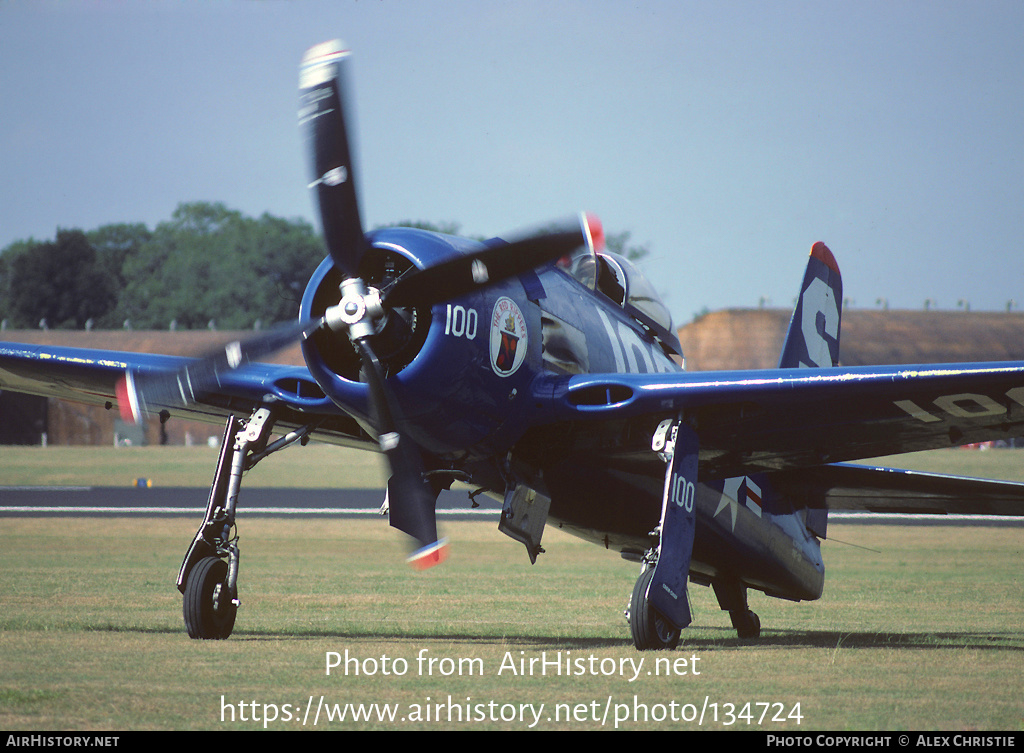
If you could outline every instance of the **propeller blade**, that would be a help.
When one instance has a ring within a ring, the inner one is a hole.
[[[128,371],[116,388],[120,412],[124,420],[139,423],[146,412],[155,412],[165,408],[182,407],[196,402],[219,384],[222,376],[254,361],[258,358],[288,346],[301,337],[308,335],[323,323],[322,318],[314,321],[302,321],[271,330],[244,341],[234,341],[193,361],[179,369],[134,374]]]
[[[387,458],[391,472],[387,490],[389,519],[392,526],[406,533],[418,542],[419,548],[411,554],[407,561],[417,569],[424,569],[442,563],[447,556],[447,540],[438,538],[435,509],[437,494],[425,477],[425,470],[419,448],[400,432],[401,417],[397,403],[386,383],[382,369],[374,351],[365,338],[356,341],[367,375],[380,445]]]
[[[440,263],[399,280],[387,294],[385,302],[389,308],[426,306],[457,298],[472,291],[518,275],[566,255],[597,237],[603,237],[599,221],[591,215],[580,214],[579,219],[557,226],[545,233],[489,248]]]
[[[316,188],[323,234],[327,248],[336,267],[347,277],[355,277],[366,248],[359,208],[352,145],[347,123],[352,122],[347,116],[350,99],[345,70],[351,54],[340,41],[334,40],[310,48],[303,58],[300,69],[300,125],[306,129],[310,141],[312,160],[312,187]]]

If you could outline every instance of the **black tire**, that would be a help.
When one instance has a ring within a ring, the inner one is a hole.
[[[238,607],[233,604],[225,582],[227,575],[228,566],[224,560],[213,557],[206,557],[195,564],[188,577],[183,598],[183,616],[189,636],[194,639],[226,639],[232,632]]]
[[[647,592],[655,570],[651,568],[641,574],[634,587],[630,605],[629,623],[635,647],[639,650],[671,650],[676,648],[680,639],[681,631],[675,628],[648,603]]]
[[[748,610],[744,613],[738,612],[730,612],[730,618],[739,638],[742,639],[757,639],[760,635],[760,623],[759,618],[756,613]]]

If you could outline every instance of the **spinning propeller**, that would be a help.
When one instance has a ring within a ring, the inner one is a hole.
[[[138,375],[128,372],[116,390],[120,409],[127,420],[140,420],[143,413],[192,404],[217,387],[221,376],[323,328],[346,333],[358,353],[369,388],[373,424],[391,471],[388,490],[390,523],[416,540],[420,546],[408,559],[418,569],[440,563],[446,556],[446,541],[438,540],[434,508],[437,494],[425,476],[422,451],[403,431],[404,420],[373,346],[373,338],[384,328],[389,311],[396,308],[431,306],[526,272],[593,242],[602,230],[594,218],[585,216],[540,235],[486,248],[404,275],[383,294],[360,278],[360,268],[368,248],[361,221],[346,113],[349,97],[345,81],[350,52],[336,40],[312,47],[304,56],[300,70],[300,125],[307,130],[312,148],[312,187],[316,191],[324,241],[334,265],[342,274],[338,303],[327,308],[322,317],[301,321],[226,347],[223,351],[194,361],[179,370]]]

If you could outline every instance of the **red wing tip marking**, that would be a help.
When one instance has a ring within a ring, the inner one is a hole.
[[[433,567],[442,563],[447,559],[449,546],[446,538],[441,540],[422,548],[413,553],[407,558],[407,562],[415,569],[421,571]]]
[[[810,255],[815,258],[826,264],[829,268],[838,273],[839,271],[838,265],[831,251],[824,243],[819,241],[815,243],[812,247]]]

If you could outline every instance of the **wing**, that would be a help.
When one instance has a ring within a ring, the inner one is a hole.
[[[605,421],[684,414],[699,434],[701,478],[712,479],[799,468],[1007,438],[1024,435],[1024,362],[997,363],[654,374],[604,374],[545,378],[534,386],[537,423]]]
[[[311,436],[320,441],[377,450],[378,446],[353,419],[342,412],[322,391],[305,367],[252,363],[222,376],[219,387],[206,394],[196,404],[170,410],[168,415],[221,424],[230,415],[247,415],[259,404],[273,403],[278,415],[277,425],[288,429],[317,425]],[[126,372],[140,373],[178,370],[194,360],[182,357],[0,342],[0,389],[97,405],[119,406],[115,388]]]
[[[843,464],[835,464],[815,468],[773,473],[770,478],[773,489],[785,498],[802,500],[808,507],[834,510],[902,514],[1024,516],[1024,484],[1020,483],[967,478],[905,470]]]

